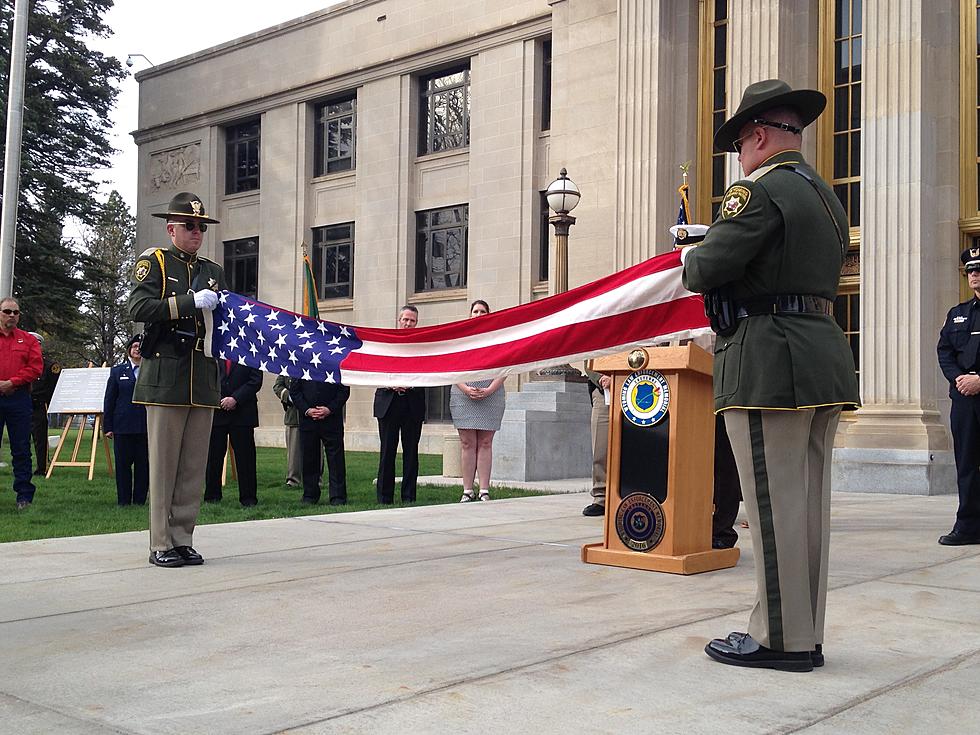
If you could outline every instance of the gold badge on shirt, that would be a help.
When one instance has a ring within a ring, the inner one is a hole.
[[[139,260],[136,265],[134,273],[136,280],[141,282],[146,278],[149,273],[151,264],[149,260]]]
[[[745,209],[752,194],[747,188],[737,185],[730,188],[725,195],[722,203],[721,212],[722,218],[726,219],[734,217]]]

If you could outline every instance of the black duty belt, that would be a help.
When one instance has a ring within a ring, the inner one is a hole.
[[[736,311],[736,318],[741,319],[761,315],[788,314],[816,314],[833,315],[833,301],[826,298],[812,295],[792,294],[786,294],[767,298],[757,299],[740,303]]]

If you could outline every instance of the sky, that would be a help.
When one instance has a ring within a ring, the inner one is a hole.
[[[138,125],[138,85],[132,74],[160,64],[199,51],[335,4],[338,0],[281,0],[271,3],[251,0],[117,0],[105,19],[114,34],[106,39],[94,39],[90,44],[107,55],[114,56],[124,63],[129,54],[142,54],[150,60],[136,58],[128,76],[120,83],[120,91],[112,118],[113,126],[111,144],[120,151],[113,158],[110,170],[97,172],[97,178],[106,180],[102,187],[105,194],[115,189],[120,192],[135,215],[137,187],[137,149],[130,134]]]

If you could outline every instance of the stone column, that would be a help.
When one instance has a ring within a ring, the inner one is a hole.
[[[862,124],[861,391],[864,405],[846,431],[839,435],[835,459],[835,489],[927,494],[955,492],[950,443],[940,406],[949,387],[938,370],[935,346],[946,309],[959,301],[956,289],[958,138],[958,53],[957,4],[952,0],[895,0],[886,4],[864,4],[864,115]]]

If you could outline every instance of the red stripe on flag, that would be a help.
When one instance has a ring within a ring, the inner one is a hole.
[[[459,352],[407,357],[378,356],[359,351],[353,353],[343,360],[340,369],[370,373],[424,374],[475,371],[533,363],[554,358],[554,362],[562,362],[563,357],[599,352],[613,344],[648,343],[660,336],[706,326],[702,298],[694,295],[684,298],[590,321],[565,326],[512,342]],[[480,317],[477,321],[483,321],[489,317]]]

